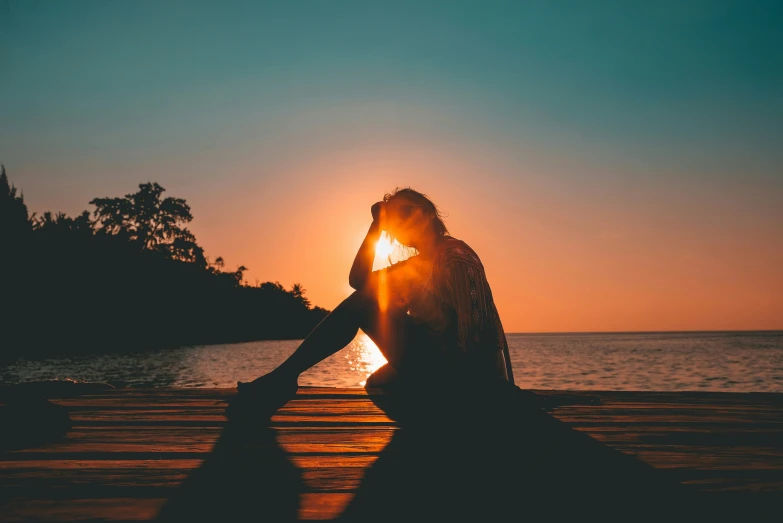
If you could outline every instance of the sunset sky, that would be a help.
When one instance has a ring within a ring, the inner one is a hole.
[[[93,197],[127,195],[143,182],[156,181],[191,205],[195,218],[190,227],[209,257],[223,256],[227,267],[248,266],[247,281],[301,282],[313,303],[331,309],[349,293],[348,270],[371,219],[370,205],[397,186],[410,186],[428,194],[446,213],[451,233],[471,245],[482,258],[506,332],[783,329],[783,3],[755,1],[565,2],[420,1],[149,2],[0,0],[0,159],[32,211],[82,212]]]

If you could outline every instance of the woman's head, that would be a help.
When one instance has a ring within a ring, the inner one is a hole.
[[[434,203],[424,194],[407,187],[395,189],[392,193],[385,194],[383,199],[386,211],[384,230],[401,244],[415,247],[425,238],[431,236],[438,238],[448,235],[448,231],[444,222],[442,214]]]

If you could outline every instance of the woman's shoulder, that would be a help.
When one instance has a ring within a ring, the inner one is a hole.
[[[444,238],[441,244],[440,259],[440,264],[444,265],[453,262],[463,261],[468,263],[481,265],[480,259],[473,249],[465,242],[456,238],[448,236]]]

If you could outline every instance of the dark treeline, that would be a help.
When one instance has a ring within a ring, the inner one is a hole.
[[[275,281],[248,285],[243,280],[244,266],[225,271],[222,257],[210,262],[185,225],[193,219],[186,200],[163,196],[164,189],[156,183],[141,183],[138,192],[121,197],[92,199],[94,209],[73,217],[60,213],[29,214],[22,195],[10,183],[3,166],[0,181],[0,360],[17,357],[100,351],[133,350],[195,344],[222,343],[267,339],[303,339],[328,311],[311,305],[299,283],[288,290]]]

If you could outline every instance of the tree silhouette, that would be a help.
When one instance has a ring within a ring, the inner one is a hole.
[[[44,212],[40,217],[33,216],[31,219],[32,226],[34,231],[39,234],[45,234],[51,236],[69,234],[80,234],[90,236],[94,233],[89,211],[84,210],[80,215],[75,218],[68,217],[65,213],[59,212],[56,215],[49,211]]]
[[[29,217],[24,201],[2,168],[0,176],[0,297],[7,306],[0,317],[0,363],[17,357],[162,348],[184,345],[234,342],[267,339],[303,339],[329,312],[311,305],[301,284],[295,284],[290,292],[278,282],[257,283],[253,287],[243,282],[247,267],[239,264],[235,270],[225,270],[225,261],[219,256],[211,265],[185,225],[193,219],[188,204],[180,198],[162,198],[163,188],[156,183],[141,184],[137,193],[120,198],[96,198],[90,202],[95,206],[94,219],[88,210],[72,218],[64,213],[47,212]]]
[[[151,250],[163,253],[172,259],[197,264],[203,267],[207,266],[203,250],[196,242],[194,235],[183,225],[189,222],[193,219],[189,206],[184,199],[169,197],[162,200],[161,196],[165,189],[156,182],[139,184],[139,191],[121,198],[95,198],[89,202],[96,207],[94,215],[101,232],[112,235],[124,235],[131,241],[139,244],[142,250]]]
[[[249,269],[243,265],[241,265],[236,269],[235,273],[238,285],[239,284],[241,284],[244,278],[244,273]]]
[[[309,299],[305,297],[306,289],[299,283],[294,283],[291,289],[291,293],[293,297],[301,302],[304,306],[310,307],[311,304]]]
[[[0,241],[5,245],[15,244],[22,239],[31,228],[28,216],[28,210],[23,195],[17,195],[17,189],[9,182],[4,165],[0,165]]]

